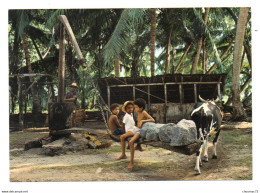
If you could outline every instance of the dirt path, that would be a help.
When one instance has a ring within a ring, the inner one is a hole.
[[[128,159],[121,161],[114,161],[120,154],[120,143],[114,142],[110,148],[101,150],[93,150],[89,149],[79,152],[72,152],[62,155],[51,157],[37,154],[40,152],[40,148],[31,149],[27,151],[17,148],[10,149],[10,181],[101,181],[135,181],[158,180],[244,180],[252,179],[252,145],[252,136],[250,132],[244,130],[242,131],[237,130],[235,131],[223,131],[219,141],[218,151],[218,159],[214,160],[211,159],[201,167],[201,175],[194,176],[195,155],[188,156],[159,148],[154,148],[150,146],[144,147],[146,150],[142,152],[136,151],[135,156],[136,163],[135,168],[132,172],[125,172],[124,169],[128,164],[129,160],[129,152],[127,152]],[[212,143],[209,149],[209,157],[212,152]]]

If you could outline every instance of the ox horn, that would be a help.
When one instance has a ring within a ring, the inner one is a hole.
[[[207,102],[207,101],[200,97],[200,96],[199,94],[199,98],[201,102]]]
[[[214,101],[216,104],[219,100],[219,97],[217,97]]]

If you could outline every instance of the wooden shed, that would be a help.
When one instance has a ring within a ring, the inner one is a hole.
[[[190,119],[190,114],[195,103],[198,102],[198,95],[205,99],[216,99],[218,96],[221,100],[225,84],[226,74],[215,74],[211,75],[203,74],[188,75],[176,74],[169,74],[165,75],[161,75],[152,77],[140,77],[136,78],[122,77],[118,78],[118,77],[103,78],[98,80],[101,95],[109,107],[113,103],[123,104],[126,100],[134,100],[137,98],[142,98],[146,100],[148,112],[155,118],[157,122],[165,123],[166,122],[176,122],[183,118]]]

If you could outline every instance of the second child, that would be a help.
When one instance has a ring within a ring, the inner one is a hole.
[[[127,165],[126,170],[132,170],[132,169],[134,165],[134,153],[135,149],[134,147],[134,143],[140,136],[140,130],[142,126],[145,122],[155,122],[155,120],[144,110],[145,108],[146,102],[142,99],[136,99],[134,102],[130,101],[125,102],[125,103],[122,108],[122,111],[126,113],[123,119],[123,123],[125,123],[125,131],[126,133],[120,136],[121,146],[122,152],[120,156],[117,160],[124,159],[126,159],[125,148],[125,139],[129,137],[132,137],[130,141],[129,140],[130,152],[130,162],[128,166]],[[137,114],[137,127],[135,126],[135,122],[133,118],[133,114],[132,114],[134,107]]]

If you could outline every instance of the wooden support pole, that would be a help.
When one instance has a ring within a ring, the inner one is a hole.
[[[183,87],[181,83],[179,86],[179,93],[180,99],[180,103],[183,104]]]
[[[61,23],[60,25],[60,32],[59,49],[59,59],[58,76],[58,102],[63,102],[64,100],[64,94],[65,88],[64,84],[65,72],[65,46],[64,42],[65,38],[65,29],[63,25]]]
[[[196,104],[197,102],[197,86],[198,85],[194,84],[194,100]]]
[[[111,104],[109,103],[111,103],[110,98],[111,94],[110,96],[110,86],[107,86],[107,90],[108,104],[108,108],[110,108]],[[109,109],[106,111],[106,118],[108,122],[109,119]]]
[[[133,86],[133,100],[135,100],[135,86]]]
[[[150,95],[150,85],[148,85],[148,112],[151,113],[149,112],[151,108]]]
[[[59,15],[58,18],[63,25],[64,25],[69,36],[74,48],[79,59],[83,59],[83,56],[77,42],[71,27],[68,21],[66,16],[64,15]]]
[[[107,86],[107,90],[108,102],[108,106],[110,109],[110,101],[111,103],[110,98],[110,86]]]
[[[22,87],[21,78],[19,77],[17,77],[18,82],[19,98],[18,103],[19,101],[19,128],[21,131],[24,127],[23,112],[23,100],[22,91]]]
[[[221,94],[220,83],[217,84],[218,90],[218,96],[220,101],[222,101],[222,100],[221,96],[222,98]]]
[[[168,85],[164,84],[164,88],[165,102],[164,115],[165,117],[165,123],[167,123],[167,86]]]

